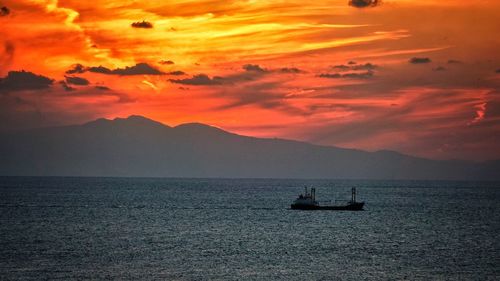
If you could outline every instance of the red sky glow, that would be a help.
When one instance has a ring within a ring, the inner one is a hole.
[[[357,6],[346,0],[316,1],[311,2],[259,0],[229,1],[207,0],[196,1],[74,0],[0,0],[0,57],[0,131],[5,131],[80,123],[103,117],[110,118],[140,115],[171,125],[192,122],[206,123],[235,133],[253,136],[287,138],[319,144],[375,151],[385,149],[435,159],[500,160],[500,1],[385,0],[375,5]]]

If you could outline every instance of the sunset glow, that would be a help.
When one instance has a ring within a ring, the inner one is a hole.
[[[235,133],[260,137],[275,137],[373,151],[386,149],[433,159],[491,160],[500,158],[500,11],[500,1],[387,0],[375,5],[358,7],[347,0],[317,1],[243,1],[191,0],[171,1],[98,0],[86,1],[0,0],[0,25],[0,114],[2,131],[80,123],[103,117],[110,118],[140,115],[171,125],[192,122],[206,123]]]

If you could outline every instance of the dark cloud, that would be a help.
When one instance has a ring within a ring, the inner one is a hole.
[[[172,75],[177,76],[186,75],[186,73],[182,71],[171,71],[173,72],[168,72],[167,75]]]
[[[281,67],[280,72],[285,73],[302,73],[303,71],[295,67],[290,67],[292,68],[282,68]]]
[[[134,28],[142,28],[149,29],[153,28],[153,24],[150,22],[144,20],[141,22],[134,22],[130,25]]]
[[[170,82],[178,84],[191,85],[221,85],[222,83],[222,77],[214,76],[216,77],[211,78],[205,74],[197,74],[199,75],[195,75],[191,78],[181,79],[169,79]]]
[[[95,86],[96,89],[103,91],[108,91],[112,90],[110,88],[105,86],[102,86],[98,85],[100,86]]]
[[[377,68],[379,66],[369,63],[365,63],[367,64],[355,65],[350,68],[353,70],[373,70]]]
[[[361,79],[366,79],[370,78],[374,76],[374,72],[370,70],[369,70],[365,72],[358,72],[340,73],[336,73],[330,74],[332,73],[319,74],[318,77],[327,78],[331,78],[335,79],[340,78]]]
[[[495,71],[496,73],[500,73],[500,68]]]
[[[10,14],[10,9],[5,6],[4,6],[0,8],[0,17],[2,16],[6,16]]]
[[[326,73],[322,73],[324,74],[319,74],[318,77],[325,78],[342,78],[342,75],[338,73],[332,73],[334,74]]]
[[[139,63],[134,66],[122,68],[118,68],[113,70],[102,66],[94,67],[84,67],[83,65],[79,64],[74,65],[72,69],[65,72],[68,74],[72,74],[88,72],[98,73],[112,75],[161,75],[166,74],[146,63]]]
[[[414,64],[421,64],[430,63],[431,61],[431,59],[430,58],[422,57],[414,57],[409,60],[409,63]]]
[[[267,72],[267,70],[260,67],[259,65],[255,64],[246,64],[245,66],[244,64],[242,68],[247,71],[262,72]]]
[[[343,70],[349,70],[350,68],[351,67],[346,65],[340,64],[342,65],[336,65],[331,67],[332,69]]]
[[[16,91],[29,90],[37,90],[49,88],[53,84],[53,80],[47,77],[22,70],[23,71],[10,71],[6,77],[0,79],[0,92]]]
[[[69,84],[83,86],[89,85],[90,83],[87,79],[79,77],[71,76],[66,76],[66,83]]]
[[[449,59],[447,63],[450,64],[461,64],[462,62],[458,60]]]
[[[97,66],[99,67],[89,67],[84,70],[87,71],[95,73],[108,74],[113,74],[113,71],[111,69],[101,66]]]
[[[373,71],[367,71],[365,72],[361,72],[355,73],[357,72],[350,73],[346,73],[341,76],[344,78],[361,79],[367,79],[373,77],[374,73]]]
[[[170,82],[179,84],[192,85],[213,85],[234,84],[244,82],[252,81],[264,75],[271,74],[272,72],[266,69],[261,68],[259,65],[249,64],[245,64],[242,68],[246,71],[222,77],[220,76],[215,76],[211,78],[205,74],[201,74],[195,75],[191,78],[181,79],[169,79]],[[292,69],[286,68],[291,73],[295,71],[301,71],[297,69]],[[185,73],[182,72],[184,76]]]
[[[164,74],[164,73],[146,63],[139,63],[134,66],[121,69],[119,68],[112,71],[112,74],[123,75],[146,75],[144,74],[151,75],[160,75]]]
[[[75,91],[76,89],[76,88],[69,86],[67,82],[66,84],[66,81],[60,81],[59,83],[63,88],[64,90],[69,92],[70,91]]]
[[[374,7],[380,4],[382,2],[379,0],[350,0],[349,3],[349,5],[354,7],[359,8]]]
[[[75,64],[72,69],[66,71],[66,74],[72,74],[83,73],[87,70],[86,69],[82,64]]]
[[[163,60],[159,61],[160,64],[165,65],[171,65],[175,64],[173,61],[169,60]]]
[[[360,64],[358,65],[354,62],[350,61],[347,65],[342,64],[340,65],[336,65],[331,67],[332,69],[340,71],[357,70],[373,70],[377,68],[378,66],[371,63]]]
[[[445,67],[439,66],[433,69],[435,71],[444,71],[447,69]]]

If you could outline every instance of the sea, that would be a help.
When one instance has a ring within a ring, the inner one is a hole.
[[[263,179],[184,179],[148,178],[7,177],[0,177],[0,280],[500,280],[500,182],[329,180]],[[318,201],[350,199],[352,186],[357,188],[357,200],[366,202],[364,211],[303,211],[290,209],[290,204],[303,190],[304,186],[315,187]]]

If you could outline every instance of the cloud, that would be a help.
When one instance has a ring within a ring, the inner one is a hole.
[[[500,73],[500,68],[495,71],[496,73]]]
[[[483,120],[485,116],[486,109],[487,103],[482,103],[474,106],[474,107],[476,110],[476,114],[475,118],[471,121],[466,124],[469,126],[475,124]]]
[[[342,78],[342,75],[338,73],[331,74],[329,73],[322,73],[324,74],[319,74],[318,77],[325,78]]]
[[[266,82],[262,83],[253,83],[249,85],[241,85],[228,88],[226,91],[215,93],[219,96],[223,95],[229,102],[214,109],[219,110],[226,110],[251,105],[266,109],[278,110],[285,113],[295,115],[302,115],[306,114],[303,110],[290,104],[286,101],[287,91],[277,91],[276,88],[279,83],[275,82]]]
[[[10,9],[5,6],[4,6],[0,8],[0,17],[9,15],[10,13]]]
[[[79,77],[77,77],[65,76],[67,84],[69,84],[83,86],[89,85],[90,83],[87,79]]]
[[[286,68],[281,68],[279,71],[283,73],[302,73],[303,71],[295,67],[290,67],[292,68],[284,67]]]
[[[271,73],[273,73],[266,69],[262,68],[258,65],[254,64],[245,64],[242,68],[246,71],[222,77],[223,76],[215,76],[211,78],[205,74],[199,74],[195,75],[191,78],[181,79],[169,79],[170,82],[179,84],[192,85],[213,85],[232,84],[240,82],[246,82],[255,80],[255,79]],[[299,69],[293,69],[287,68],[287,71],[293,72]],[[169,74],[173,75],[171,71]],[[185,73],[182,72],[184,76]]]
[[[75,64],[72,69],[66,71],[66,74],[70,74],[83,73],[87,70],[86,69],[82,64]]]
[[[211,78],[205,74],[197,74],[199,75],[195,75],[191,78],[181,79],[169,79],[170,82],[178,84],[191,85],[221,85],[222,83],[223,78],[221,77],[216,76],[212,78]]]
[[[268,72],[267,70],[260,67],[259,65],[255,64],[246,64],[245,66],[244,64],[242,68],[247,71],[262,72]]]
[[[359,8],[373,7],[377,6],[382,2],[379,0],[350,0],[349,3],[349,5],[354,7]]]
[[[75,91],[76,89],[76,88],[69,86],[67,82],[66,84],[66,81],[60,81],[59,84],[61,84],[61,85],[65,91]]]
[[[346,73],[341,76],[344,78],[361,79],[366,79],[371,78],[374,74],[374,72],[372,71],[365,71],[367,72],[363,72],[355,73],[357,72],[350,73]]]
[[[342,64],[333,66],[331,68],[335,70],[341,71],[356,70],[373,70],[377,68],[378,66],[374,64],[370,63],[360,64],[359,65],[352,61],[351,61],[347,63],[347,65]]]
[[[332,73],[334,74],[329,73],[319,74],[318,77],[325,78],[329,78],[336,79],[340,78],[359,79],[366,79],[370,78],[374,76],[374,72],[370,70],[363,72],[359,72],[339,73]]]
[[[101,66],[97,66],[99,67],[89,67],[84,70],[87,71],[95,73],[108,74],[113,74],[113,71],[111,69]]]
[[[144,74],[151,75],[160,75],[164,74],[164,73],[146,63],[139,63],[134,66],[130,67],[126,67],[123,69],[118,68],[112,71],[112,74],[123,75],[146,75]]]
[[[430,63],[431,61],[431,59],[426,57],[414,57],[409,60],[409,63],[414,64],[421,64]]]
[[[346,65],[340,64],[342,65],[336,65],[331,67],[332,69],[343,70],[349,70],[350,68],[351,67]]]
[[[451,64],[462,64],[462,62],[458,60],[451,59],[446,63]]]
[[[186,75],[186,73],[182,71],[171,71],[173,72],[168,72],[167,75],[172,75],[177,76]]]
[[[139,63],[134,66],[122,68],[118,68],[113,70],[102,66],[95,67],[86,67],[80,64],[74,65],[72,69],[65,72],[68,74],[72,74],[88,72],[98,73],[110,75],[161,75],[166,74],[146,63]]]
[[[70,97],[83,97],[87,98],[92,97],[111,97],[115,99],[112,103],[116,103],[120,104],[136,102],[137,99],[127,94],[119,92],[114,91],[111,89],[103,85],[97,85],[93,87],[86,87],[72,93]]]
[[[224,76],[215,76],[211,78],[205,74],[199,74],[195,75],[191,78],[181,79],[169,79],[170,82],[179,84],[192,85],[200,86],[201,85],[209,86],[214,85],[231,84],[242,83],[253,81],[265,75],[270,74],[274,72],[263,68],[256,64],[245,64],[242,68],[246,71]],[[297,73],[302,71],[297,68],[283,68],[278,71],[285,73]],[[187,74],[179,70],[178,72],[174,71],[166,74],[173,75],[184,75]]]
[[[159,61],[160,64],[165,65],[171,65],[175,64],[173,61],[169,60],[163,60]]]
[[[130,25],[134,28],[140,28],[149,29],[153,28],[153,24],[150,22],[144,20],[141,22],[134,22]]]
[[[108,91],[112,90],[108,87],[104,86],[97,85],[99,86],[95,86],[96,89],[103,91]]]
[[[10,71],[6,77],[0,79],[0,92],[16,91],[29,90],[37,90],[49,88],[53,84],[53,80],[47,77],[22,70],[23,71]]]
[[[14,44],[8,41],[4,43],[4,47],[2,51],[2,49],[0,49],[0,69],[1,71],[3,67],[7,67],[12,61],[14,57],[15,49],[15,48]]]
[[[445,67],[439,66],[433,69],[435,71],[444,71],[447,69]]]
[[[378,66],[371,63],[364,63],[366,64],[356,65],[352,66],[351,69],[354,70],[373,70],[377,68],[378,68]]]

